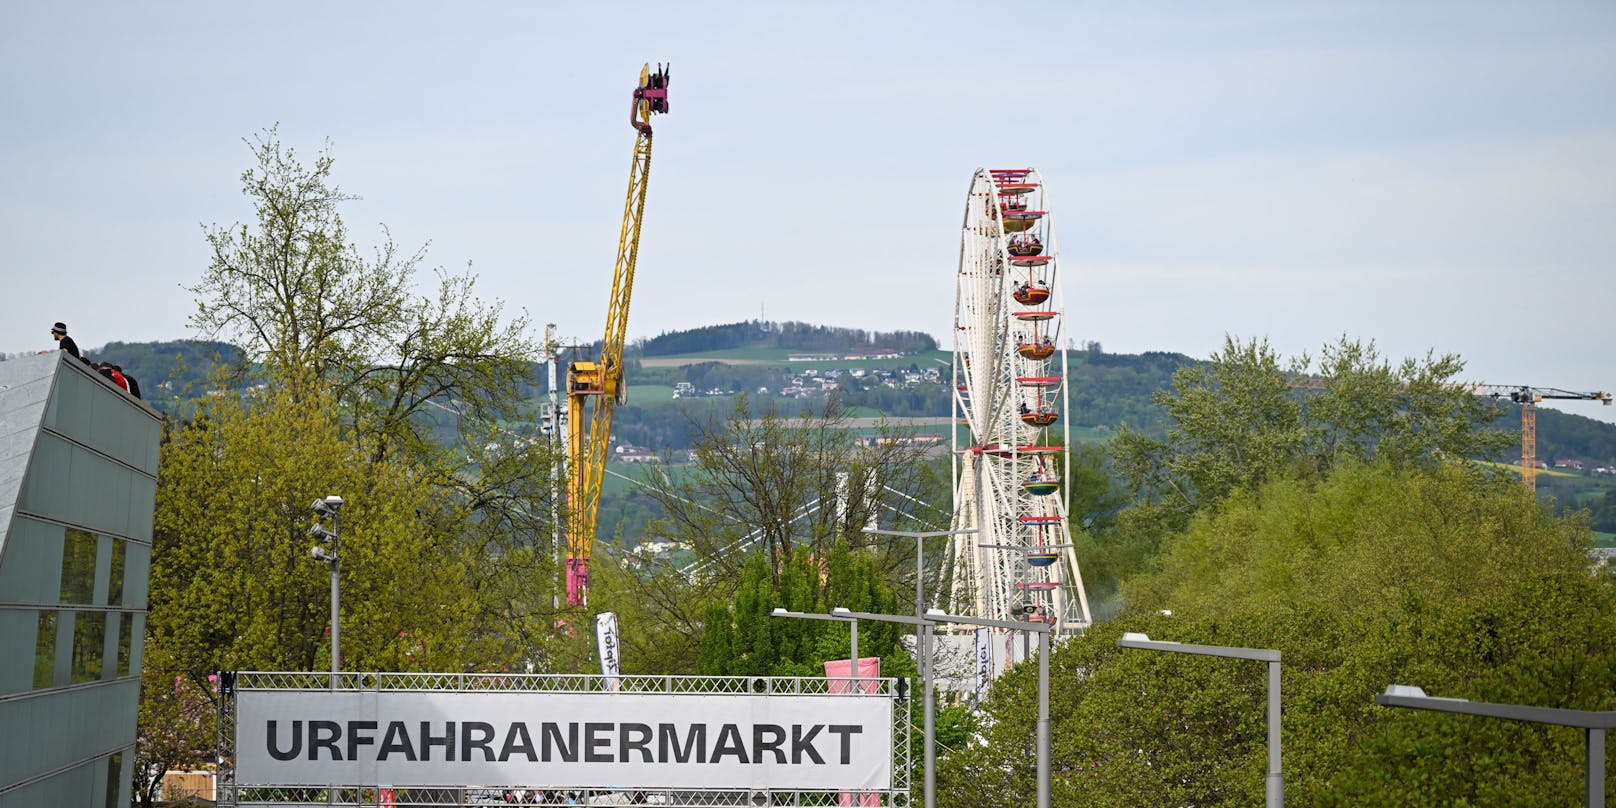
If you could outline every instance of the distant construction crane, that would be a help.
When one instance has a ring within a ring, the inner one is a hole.
[[[597,361],[571,361],[567,374],[567,509],[566,599],[571,607],[586,605],[590,562],[609,447],[614,406],[626,400],[622,357],[652,152],[651,116],[668,112],[669,70],[661,65],[653,73],[648,64],[643,67],[632,97],[630,120],[636,136],[604,335]]]
[[[1506,398],[1520,405],[1522,414],[1521,437],[1522,452],[1521,461],[1521,471],[1523,483],[1534,490],[1537,474],[1536,441],[1536,404],[1544,400],[1597,400],[1608,406],[1612,404],[1612,394],[1608,392],[1580,392],[1523,385],[1488,385],[1482,384],[1473,386],[1472,392],[1496,399]]]

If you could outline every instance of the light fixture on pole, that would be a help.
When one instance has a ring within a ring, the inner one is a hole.
[[[1048,710],[1049,702],[1048,669],[1050,624],[951,615],[935,609],[927,610],[923,616],[892,615],[855,611],[837,608],[832,614],[856,618],[912,625],[920,629],[927,629],[939,624],[952,624],[993,627],[1038,633],[1040,637],[1039,694],[1039,717],[1037,729],[1037,808],[1050,808],[1050,754],[1051,742]],[[925,808],[935,808],[935,758],[928,761],[932,766],[924,801]],[[929,694],[931,682],[926,683]]]
[[[1585,731],[1585,777],[1584,804],[1592,808],[1602,808],[1605,804],[1605,749],[1606,731],[1616,726],[1616,711],[1591,711],[1472,701],[1464,699],[1428,696],[1422,688],[1393,684],[1374,699],[1381,706],[1429,710],[1580,728]]]
[[[309,533],[316,541],[328,544],[330,549],[317,543],[310,550],[311,557],[330,566],[330,610],[331,660],[330,689],[337,690],[339,683],[340,657],[340,549],[339,545],[340,511],[344,503],[343,497],[334,495],[315,500],[311,508],[317,518],[329,517],[332,521],[329,529],[319,522],[310,527]]]
[[[935,711],[931,665],[931,653],[928,628],[931,624],[923,620],[915,624],[917,666],[923,685],[923,775],[925,808],[935,808]],[[925,539],[945,536],[975,534],[979,530],[974,528],[940,531],[898,531],[867,528],[862,531],[866,534],[916,539],[915,617],[919,620],[926,611],[924,603],[924,570],[923,547]]]
[[[1051,633],[1054,628],[1053,622],[1027,622],[968,616],[949,615],[937,610],[928,610],[926,618],[934,622],[998,628],[1037,633],[1039,638],[1038,699],[1038,717],[1036,727],[1036,808],[1051,808],[1051,756],[1052,742],[1049,709],[1049,672]]]
[[[1265,805],[1269,808],[1282,808],[1284,800],[1283,777],[1281,767],[1281,743],[1280,672],[1281,654],[1278,650],[1193,644],[1151,640],[1145,633],[1127,632],[1116,643],[1118,647],[1260,661],[1267,663],[1267,717],[1268,769],[1265,786]]]
[[[858,644],[858,622],[856,618],[839,614],[820,614],[791,611],[784,608],[776,607],[772,611],[770,616],[801,619],[822,620],[847,623],[850,627],[851,675],[853,692],[863,692],[859,683],[860,671]]]

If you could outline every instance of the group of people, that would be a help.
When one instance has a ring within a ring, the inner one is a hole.
[[[58,342],[58,349],[67,353],[88,365],[110,380],[121,389],[137,398],[142,398],[138,381],[131,375],[125,374],[120,366],[109,362],[93,362],[87,357],[82,355],[74,340],[67,334],[67,325],[63,322],[55,322],[51,330],[52,337]]]

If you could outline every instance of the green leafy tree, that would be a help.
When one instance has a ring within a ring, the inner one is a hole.
[[[155,518],[149,636],[172,655],[173,668],[195,679],[221,669],[314,670],[329,664],[327,567],[309,558],[310,502],[321,496],[341,492],[347,500],[341,515],[343,666],[363,670],[459,670],[508,663],[513,652],[486,609],[478,607],[472,582],[479,559],[461,543],[432,529],[441,520],[432,512],[460,506],[433,498],[431,488],[403,463],[366,464],[352,444],[343,440],[330,403],[312,395],[297,399],[287,390],[267,387],[245,400],[222,395],[209,400],[192,423],[170,425],[163,449]]]
[[[1174,391],[1160,391],[1154,397],[1172,422],[1165,437],[1160,439],[1123,427],[1113,440],[1112,450],[1118,472],[1140,492],[1162,496],[1186,510],[1218,500],[1237,489],[1255,485],[1293,466],[1301,453],[1307,434],[1301,419],[1302,409],[1291,389],[1291,379],[1305,367],[1305,360],[1285,364],[1265,340],[1242,342],[1228,336],[1222,350],[1214,353],[1206,364],[1183,367],[1174,373]]]
[[[1056,804],[1128,805],[1259,804],[1263,794],[1265,680],[1261,664],[1116,649],[1115,642],[1123,631],[1143,631],[1158,639],[1279,649],[1284,654],[1285,766],[1288,798],[1304,805],[1556,805],[1571,802],[1580,789],[1580,739],[1574,732],[1378,708],[1372,698],[1390,683],[1421,684],[1440,696],[1585,709],[1610,709],[1616,702],[1616,646],[1607,641],[1616,622],[1616,591],[1609,576],[1589,574],[1587,527],[1577,518],[1557,518],[1516,483],[1457,466],[1404,466],[1387,460],[1342,462],[1323,478],[1278,478],[1197,515],[1188,531],[1166,548],[1159,569],[1128,582],[1136,609],[1058,647],[1052,667]],[[1012,806],[1033,788],[1034,666],[1019,666],[993,686],[981,742],[949,755],[940,769],[940,805]]]
[[[1472,458],[1491,459],[1513,441],[1507,434],[1479,428],[1498,412],[1456,378],[1465,365],[1457,356],[1428,354],[1423,360],[1405,359],[1395,370],[1379,356],[1374,344],[1344,338],[1324,348],[1318,376],[1309,376],[1312,360],[1306,355],[1283,361],[1264,339],[1241,342],[1230,336],[1206,364],[1182,368],[1174,374],[1174,390],[1155,394],[1172,423],[1164,439],[1123,428],[1110,444],[1117,470],[1135,492],[1185,515],[1263,482],[1296,473],[1324,474],[1337,460],[1381,458],[1398,465],[1428,465]]]
[[[315,392],[335,396],[356,442],[375,460],[400,450],[413,459],[440,451],[429,430],[439,411],[487,422],[519,413],[520,385],[538,354],[524,315],[505,320],[500,303],[487,304],[475,297],[475,275],[439,271],[434,292],[420,296],[413,291],[426,248],[402,252],[384,229],[382,242],[368,254],[351,239],[340,208],[354,199],[334,184],[330,144],[307,164],[270,129],[250,141],[256,165],[242,173],[242,189],[254,206],[254,222],[205,229],[212,256],[200,282],[190,289],[198,301],[190,324],[206,335],[234,338],[270,382],[287,387],[296,397]]]

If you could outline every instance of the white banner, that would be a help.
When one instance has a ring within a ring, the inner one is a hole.
[[[975,629],[975,679],[972,702],[979,704],[985,699],[989,687],[994,677],[993,670],[992,632],[990,628],[983,627]]]
[[[888,789],[892,784],[893,702],[888,698],[733,694],[302,691],[241,691],[237,693],[236,778],[240,785],[405,784],[427,786],[467,785],[584,788]]]
[[[596,615],[596,627],[598,651],[607,690],[616,690],[620,671],[617,626],[617,617],[614,612],[604,612]]]

